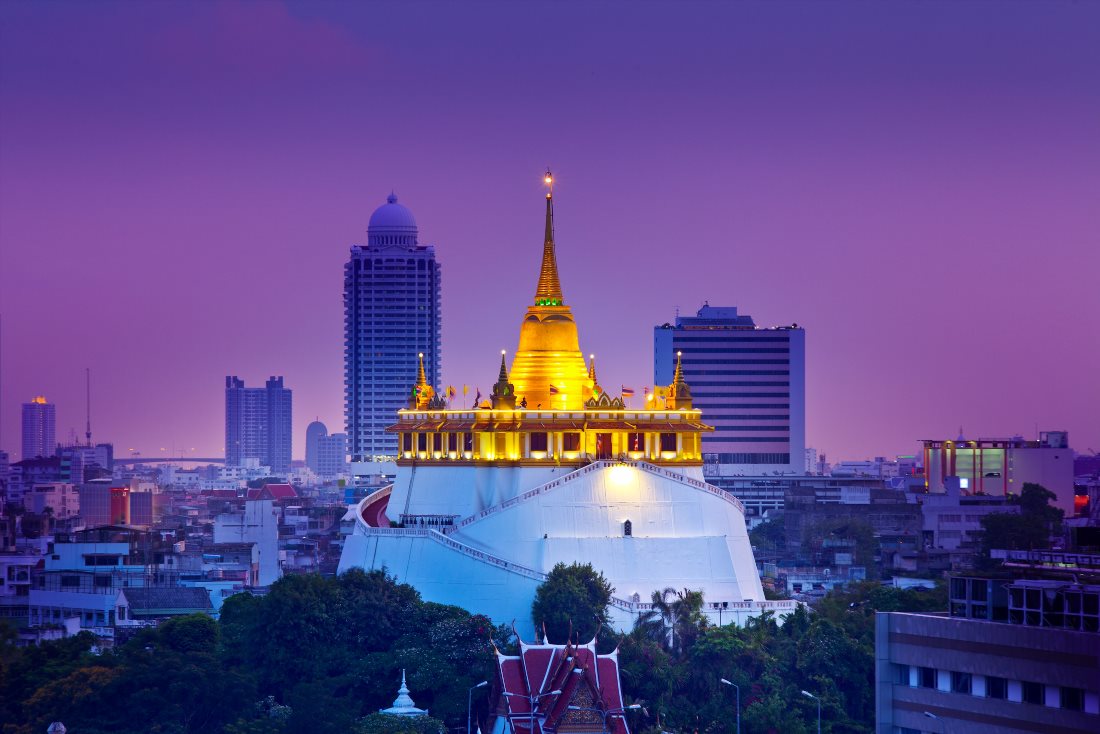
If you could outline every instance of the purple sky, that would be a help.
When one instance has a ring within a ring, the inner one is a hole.
[[[295,457],[302,456],[305,425],[316,416],[342,430],[342,264],[392,187],[417,216],[422,242],[435,243],[444,269],[444,375],[447,383],[490,386],[501,348],[515,349],[522,312],[532,298],[541,251],[543,167],[556,172],[557,227],[563,287],[580,325],[582,349],[597,352],[601,382],[639,387],[652,380],[652,327],[702,304],[737,305],[763,325],[797,322],[807,327],[808,443],[839,459],[912,452],[922,437],[1033,434],[1035,429],[1068,429],[1075,449],[1100,444],[1100,2],[904,3],[293,3],[263,2],[2,3],[0,11],[0,307],[3,318],[2,448],[19,453],[19,404],[40,392],[57,404],[59,440],[83,428],[83,368],[92,367],[95,437],[150,455],[163,447],[221,456],[224,441],[223,377],[235,373],[251,384],[281,373],[295,393]]]

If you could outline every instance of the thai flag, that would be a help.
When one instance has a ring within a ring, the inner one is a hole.
[[[635,393],[634,389],[625,386],[621,386],[621,393],[624,398],[633,397]]]
[[[559,389],[555,386],[551,384],[549,388],[549,392],[551,395],[555,395],[559,393]]]

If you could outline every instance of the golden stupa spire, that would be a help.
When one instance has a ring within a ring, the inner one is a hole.
[[[419,387],[423,387],[428,384],[424,363],[424,353],[418,353],[419,363],[419,367],[417,385]]]
[[[509,381],[507,368],[505,358],[505,350],[501,350],[501,365],[497,383],[493,386],[491,394],[491,402],[493,409],[514,409],[516,405],[516,399],[515,388]]]
[[[591,380],[596,381],[595,358],[595,354],[590,354],[590,365],[588,371],[588,375]]]
[[[563,306],[563,298],[557,269],[554,238],[552,189],[553,179],[551,172],[547,168],[544,181],[550,188],[546,195],[546,213],[543,257],[535,297],[535,306]]]
[[[692,398],[690,388],[684,379],[682,365],[682,352],[678,351],[676,364],[673,381],[669,388],[666,400],[666,407],[675,410],[683,408],[692,408]]]
[[[428,382],[424,365],[424,353],[418,353],[419,362],[417,382],[413,388],[409,403],[410,409],[422,409],[428,406],[435,394],[434,388]]]

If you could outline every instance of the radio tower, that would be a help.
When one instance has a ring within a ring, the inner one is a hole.
[[[88,447],[92,447],[91,438],[90,413],[90,368],[86,368],[86,440],[86,444]]]

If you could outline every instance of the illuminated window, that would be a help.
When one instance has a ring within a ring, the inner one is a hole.
[[[427,433],[417,433],[417,446],[419,451],[427,451]]]
[[[406,433],[402,434],[403,448],[404,451],[412,451],[412,433]]]
[[[563,433],[563,450],[568,451],[580,451],[580,433]]]
[[[660,450],[663,452],[676,452],[676,433],[660,433]]]
[[[536,432],[530,434],[530,451],[547,451],[548,443],[547,434],[544,432]]]
[[[628,433],[627,442],[628,451],[637,452],[643,451],[645,446],[644,434],[635,432],[636,433]]]

